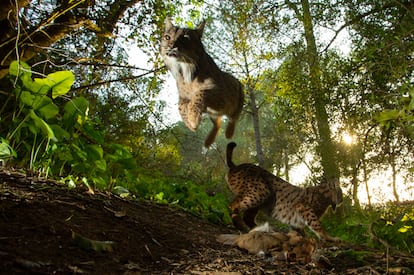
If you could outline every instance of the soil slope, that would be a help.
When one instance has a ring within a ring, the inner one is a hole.
[[[213,224],[175,208],[143,201],[132,201],[110,194],[99,193],[92,195],[81,189],[72,190],[52,181],[44,180],[3,169],[0,173],[0,274],[53,274],[81,273],[98,274],[386,274],[411,274],[414,270],[414,257],[393,251],[376,251],[365,247],[342,243],[337,247],[325,247],[323,251],[327,259],[323,263],[298,264],[294,262],[278,261],[250,254],[238,248],[220,244],[216,240],[217,234],[236,233],[231,227]]]

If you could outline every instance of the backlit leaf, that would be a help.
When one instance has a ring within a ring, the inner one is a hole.
[[[47,80],[48,78],[54,84],[51,86],[52,90],[52,98],[56,98],[57,97],[65,94],[70,91],[70,89],[73,84],[75,80],[75,78],[74,74],[70,71],[60,71],[58,72],[52,73],[47,76]]]

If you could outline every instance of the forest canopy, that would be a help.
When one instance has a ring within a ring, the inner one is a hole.
[[[414,82],[414,3],[408,0],[298,1],[207,1],[73,0],[69,1],[8,0],[0,2],[0,155],[3,165],[26,168],[43,176],[56,178],[70,185],[86,185],[92,191],[96,189],[110,190],[127,196],[132,193],[164,203],[179,203],[191,211],[214,219],[228,222],[227,203],[230,196],[224,181],[225,171],[224,153],[227,142],[222,129],[215,143],[209,150],[202,146],[210,126],[206,118],[197,132],[192,132],[178,119],[176,101],[178,97],[176,88],[160,57],[159,46],[166,16],[170,16],[176,25],[193,28],[203,20],[208,21],[202,38],[205,48],[222,70],[232,73],[244,86],[246,102],[234,139],[238,145],[235,163],[254,162],[296,185],[316,185],[322,176],[339,178],[350,204],[356,207],[382,202],[413,200]]]

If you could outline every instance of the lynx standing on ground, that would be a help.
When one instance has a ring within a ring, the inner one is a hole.
[[[270,213],[272,217],[297,229],[303,229],[306,225],[322,239],[334,241],[339,240],[328,236],[323,229],[319,220],[330,205],[335,210],[336,206],[342,202],[342,192],[337,180],[329,182],[322,182],[319,186],[304,188],[294,186],[269,172],[253,164],[241,164],[237,166],[232,162],[232,156],[233,150],[236,145],[234,142],[227,144],[227,163],[229,170],[226,176],[226,180],[229,188],[236,196],[231,205],[232,219],[235,226],[242,230],[255,227],[255,217],[259,210],[263,209]]]
[[[179,94],[179,111],[183,121],[190,130],[195,131],[200,123],[202,115],[202,113],[207,113],[210,117],[213,123],[213,127],[205,141],[205,146],[208,147],[214,142],[222,122],[222,116],[226,115],[229,120],[226,130],[226,138],[231,138],[234,133],[236,123],[240,115],[243,105],[244,96],[241,83],[235,78],[229,74],[221,71],[217,66],[213,60],[205,51],[201,41],[205,22],[201,23],[197,29],[190,29],[175,27],[167,17],[165,23],[165,31],[161,43],[161,55],[167,67],[175,78]]]

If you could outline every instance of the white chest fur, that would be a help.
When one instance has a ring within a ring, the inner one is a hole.
[[[181,79],[182,78],[185,84],[186,83],[191,83],[194,77],[194,74],[196,70],[196,68],[195,64],[178,61],[175,57],[171,57],[167,56],[164,60],[173,76],[177,81]]]

